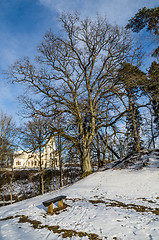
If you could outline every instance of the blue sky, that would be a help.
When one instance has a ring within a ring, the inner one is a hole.
[[[159,5],[159,0],[88,0],[0,0],[0,41],[1,45],[0,50],[0,110],[8,114],[13,116],[14,120],[20,121],[17,115],[19,107],[17,96],[22,91],[20,87],[8,85],[3,73],[14,61],[25,56],[33,57],[36,53],[36,47],[41,41],[43,36],[47,30],[51,28],[55,30],[58,30],[57,16],[62,10],[71,11],[77,10],[83,16],[88,16],[95,17],[97,11],[101,16],[106,16],[110,23],[116,23],[120,25],[125,26],[130,18],[134,16],[138,9],[144,7],[151,8]]]

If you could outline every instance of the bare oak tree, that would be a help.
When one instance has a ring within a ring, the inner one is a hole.
[[[44,191],[44,174],[42,166],[42,151],[46,143],[48,135],[48,130],[47,132],[48,126],[47,128],[47,123],[44,118],[43,118],[39,116],[33,118],[26,123],[23,129],[21,129],[21,142],[24,147],[25,147],[25,151],[31,154],[36,152],[38,156],[39,157],[35,160],[38,162],[37,166],[39,166],[40,174],[40,190],[43,195]]]
[[[17,137],[17,130],[11,116],[9,116],[6,114],[2,112],[1,111],[0,120],[0,166],[3,167],[7,167],[12,165],[12,161],[14,150],[15,150],[17,146],[17,141],[16,143]]]
[[[27,87],[27,95],[22,97],[24,103],[26,108],[31,115],[38,114],[51,119],[50,126],[52,133],[59,135],[74,143],[79,153],[82,165],[83,173],[87,174],[91,172],[90,155],[90,146],[94,137],[98,132],[101,127],[110,126],[114,124],[120,117],[124,115],[125,111],[119,111],[117,104],[118,101],[113,101],[113,90],[116,86],[117,82],[116,75],[121,63],[129,56],[131,48],[131,39],[126,29],[122,29],[117,26],[111,26],[106,19],[98,16],[94,21],[88,18],[81,19],[77,13],[72,15],[68,13],[63,13],[59,18],[62,25],[62,31],[56,35],[51,31],[47,32],[42,43],[39,45],[39,55],[33,65],[28,58],[18,61],[12,66],[11,73],[13,81],[22,84]],[[62,116],[65,120],[65,124],[59,128],[53,123],[57,116]],[[104,112],[109,101],[110,113],[106,122]]]

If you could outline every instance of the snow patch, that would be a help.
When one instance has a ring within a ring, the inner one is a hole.
[[[131,162],[136,160],[135,164],[128,166],[128,169],[121,169],[122,161],[119,169],[109,169],[106,171],[97,172],[79,181],[68,187],[63,187],[62,189],[45,194],[34,198],[19,202],[0,208],[0,239],[7,240],[15,240],[19,239],[32,240],[51,240],[74,239],[106,239],[110,240],[114,239],[127,240],[131,239],[136,240],[147,239],[158,240],[159,224],[159,187],[158,189],[159,177],[158,152],[154,153],[153,152],[140,156],[137,161],[134,155],[131,159]],[[68,197],[63,201],[69,206],[58,214],[48,215],[45,207],[41,204],[44,201],[60,195],[65,195]],[[144,167],[137,171],[140,161],[146,163]]]

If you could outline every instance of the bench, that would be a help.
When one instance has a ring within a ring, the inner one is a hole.
[[[53,203],[59,202],[58,203],[58,208],[62,208],[63,206],[63,199],[67,198],[66,197],[66,196],[61,195],[63,196],[59,196],[49,200],[43,202],[43,204],[46,208],[47,206],[47,213],[49,214],[53,214]]]

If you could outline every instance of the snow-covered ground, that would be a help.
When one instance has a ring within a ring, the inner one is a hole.
[[[72,185],[50,193],[0,208],[0,240],[32,240],[42,240],[67,239],[96,239],[147,240],[159,240],[159,168],[155,166],[159,159],[154,159],[151,155],[151,167],[147,166],[139,170],[129,169],[115,170],[111,169],[104,171],[97,172],[77,182]],[[63,201],[68,205],[66,209],[62,210],[57,214],[49,215],[45,214],[47,210],[41,202],[60,195],[65,195],[68,197]]]

